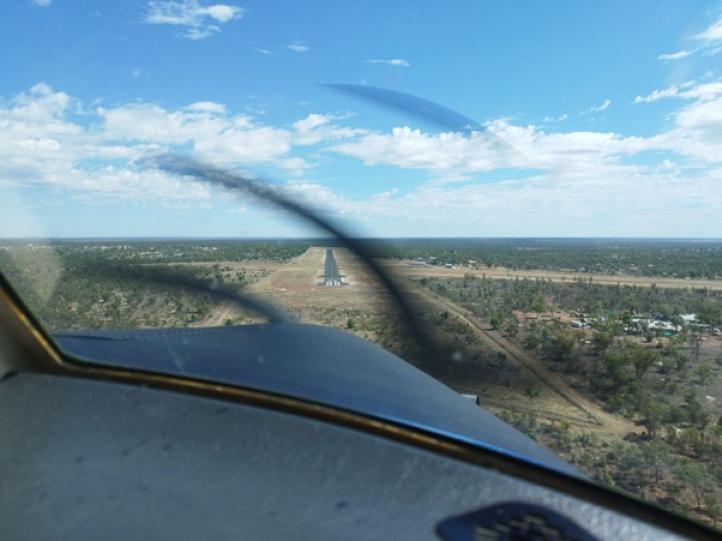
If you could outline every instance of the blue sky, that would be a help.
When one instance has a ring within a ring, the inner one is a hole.
[[[8,0],[0,11],[0,236],[283,236],[315,233],[278,213],[152,168],[144,158],[162,152],[178,152],[215,165],[265,175],[290,193],[342,221],[360,234],[379,236],[665,236],[722,237],[722,4],[718,1],[578,2],[268,2]],[[424,97],[476,119],[485,129],[479,133],[447,132],[426,122],[328,90],[322,83],[347,83],[376,86]]]

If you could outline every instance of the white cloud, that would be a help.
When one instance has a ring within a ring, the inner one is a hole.
[[[334,151],[357,158],[369,166],[383,165],[428,171],[438,184],[450,181],[470,181],[476,175],[507,169],[531,169],[543,171],[543,178],[564,178],[581,183],[591,181],[599,183],[612,182],[610,175],[629,178],[641,175],[657,175],[658,171],[633,164],[638,155],[650,151],[664,152],[667,162],[676,155],[683,159],[686,167],[702,169],[722,166],[722,81],[702,84],[684,84],[667,91],[658,91],[647,101],[653,101],[663,95],[675,96],[692,101],[672,114],[673,127],[650,137],[630,137],[608,132],[579,132],[551,133],[534,126],[518,126],[503,120],[487,123],[486,132],[465,136],[460,133],[431,134],[405,127],[395,128],[389,133],[371,133],[331,146]],[[705,185],[711,189],[711,181]]]
[[[650,103],[658,101],[666,98],[678,96],[680,89],[677,85],[673,85],[665,89],[660,90],[656,89],[651,93],[646,96],[636,96],[634,102],[635,103]]]
[[[300,181],[287,183],[283,188],[283,192],[288,196],[294,199],[297,199],[309,206],[323,212],[332,212],[335,214],[360,216],[367,209],[368,205],[354,198],[345,197],[337,193],[328,187],[316,182]]]
[[[609,99],[605,99],[601,105],[595,107],[591,107],[588,111],[590,113],[596,113],[601,112],[609,108],[612,102]]]
[[[451,186],[429,185],[402,195],[390,195],[369,202],[362,211],[386,218],[391,216],[408,217],[405,224],[403,219],[395,221],[394,235],[473,235],[481,233],[491,236],[511,235],[562,236],[585,234],[601,234],[611,236],[647,235],[651,236],[688,234],[692,231],[699,236],[711,236],[720,233],[719,222],[716,213],[722,210],[722,196],[715,190],[722,178],[722,173],[710,174],[682,179],[671,173],[657,172],[634,168],[611,167],[595,171],[557,173],[493,183],[472,183]]]
[[[303,42],[295,42],[288,45],[287,48],[288,49],[296,53],[300,54],[305,53],[309,51],[309,47],[303,44]]]
[[[52,4],[53,0],[32,0],[32,3],[37,6],[42,7],[46,7]]]
[[[679,94],[680,97],[688,99],[697,99],[704,101],[714,99],[722,94],[722,81],[718,81],[710,83],[700,84],[690,89]]]
[[[243,126],[239,127],[228,127],[215,137],[200,138],[194,139],[194,148],[197,154],[204,159],[220,165],[253,164],[277,162],[286,168],[297,170],[303,167],[306,163],[297,161],[283,163],[283,159],[289,159],[288,155],[291,149],[291,135],[287,130],[266,126]]]
[[[673,152],[693,161],[699,167],[710,166],[722,164],[722,94],[714,99],[698,100],[684,107],[674,114],[675,127],[670,130],[650,138],[650,143],[656,148]]]
[[[700,52],[705,56],[712,56],[722,52],[722,16],[720,16],[705,29],[691,38],[700,44],[697,48],[690,50],[685,49],[672,53],[660,54],[657,59],[664,61],[678,60]]]
[[[390,66],[399,67],[410,67],[411,65],[407,60],[403,59],[395,58],[397,59],[373,59],[365,60],[365,63],[374,64],[382,64]]]
[[[322,142],[336,141],[340,139],[345,139],[367,134],[368,130],[354,129],[340,126],[332,124],[332,121],[344,118],[336,116],[311,113],[305,118],[295,122],[293,125],[295,131],[294,136],[294,143],[300,145],[313,145]]]
[[[653,92],[646,96],[637,96],[634,101],[636,103],[651,103],[662,99],[674,97],[686,99],[698,99],[703,101],[713,99],[722,94],[722,81],[718,81],[710,83],[698,84],[694,81],[688,81],[679,85],[673,85],[665,89],[659,90],[655,89]]]
[[[241,9],[237,7],[228,5],[216,4],[217,5],[212,5],[205,8],[205,14],[221,23],[225,23],[230,21],[237,17],[241,11]]]
[[[699,175],[681,176],[678,170],[666,163],[652,168],[612,165],[594,170],[571,169],[495,182],[472,182],[450,185],[428,183],[409,191],[387,189],[363,199],[351,197],[316,182],[296,182],[284,187],[286,193],[318,208],[352,218],[356,224],[371,224],[364,229],[371,234],[429,236],[458,235],[519,236],[563,236],[585,234],[671,236],[686,234],[705,236],[720,234],[718,214],[722,209],[722,195],[715,189],[722,180],[722,170],[713,170]]]
[[[294,134],[290,130],[254,124],[248,117],[240,115],[227,116],[225,106],[212,102],[197,102],[181,110],[167,110],[155,104],[131,104],[110,109],[99,108],[97,112],[102,121],[102,129],[99,135],[105,140],[125,142],[163,145],[171,147],[178,146],[190,146],[197,157],[205,161],[224,166],[243,164],[274,163],[281,167],[298,171],[306,162],[288,161]]]
[[[299,133],[309,133],[322,126],[329,124],[333,117],[329,115],[311,113],[305,118],[295,122],[293,126]]]
[[[152,24],[165,24],[185,27],[180,36],[195,40],[205,38],[220,32],[220,25],[227,23],[244,15],[245,9],[236,6],[221,4],[205,5],[197,0],[149,0],[146,14],[145,22]]]
[[[74,193],[93,201],[97,196],[172,205],[194,205],[214,197],[216,192],[157,171],[140,169],[138,160],[158,152],[181,151],[208,162],[236,169],[270,165],[301,176],[285,187],[288,193],[322,208],[369,223],[386,223],[396,235],[453,234],[524,235],[568,235],[571,230],[580,234],[633,235],[720,235],[722,207],[722,82],[709,80],[703,84],[690,82],[679,85],[670,97],[687,100],[669,117],[673,126],[649,137],[633,137],[611,132],[579,131],[560,132],[501,119],[487,123],[485,132],[465,136],[459,133],[430,133],[403,127],[381,132],[341,126],[339,117],[314,112],[287,126],[265,125],[213,101],[200,101],[175,109],[149,103],[131,103],[89,111],[73,98],[42,83],[0,104],[0,184],[8,186],[38,185]],[[312,160],[330,160],[337,153],[353,157],[370,166],[382,165],[428,173],[427,182],[400,191],[394,190],[394,169],[378,169],[388,183],[371,196],[343,195],[354,186],[306,180]],[[648,150],[663,154],[650,165]],[[317,144],[312,153],[299,154],[298,149]]]
[[[21,93],[12,99],[10,108],[3,110],[5,118],[14,121],[13,129],[17,130],[16,134],[22,134],[26,130],[33,131],[40,128],[43,132],[49,131],[55,133],[72,133],[77,130],[73,125],[64,121],[65,114],[78,108],[78,102],[63,92],[54,92],[50,86],[44,83],[39,83],[31,87],[27,93]]]
[[[66,188],[76,193],[89,192],[138,200],[177,199],[190,196],[198,197],[200,192],[191,186],[179,191],[179,181],[160,172],[144,173],[131,165],[132,161],[150,152],[156,152],[161,148],[155,144],[119,144],[100,140],[95,130],[74,122],[70,119],[78,103],[63,92],[55,92],[46,84],[40,83],[11,100],[7,106],[0,105],[0,185],[44,185],[53,188]],[[105,160],[122,160],[125,166],[101,165]],[[83,166],[84,162],[95,163],[91,167]]]
[[[210,101],[199,101],[201,102],[196,102],[184,108],[187,110],[195,112],[205,113],[222,114],[226,113],[226,105]]]
[[[273,53],[271,50],[263,48],[253,47],[253,50],[261,54],[266,55],[273,55]]]
[[[559,171],[567,169],[592,170],[614,163],[619,156],[632,155],[647,149],[651,145],[641,138],[620,136],[613,133],[586,132],[548,133],[533,126],[516,126],[500,120],[489,124],[485,132],[477,132],[467,136],[458,132],[431,134],[405,127],[393,129],[390,134],[372,133],[351,141],[346,141],[332,147],[335,151],[361,159],[367,165],[393,165],[404,168],[427,170],[441,180],[468,180],[468,175],[510,168],[534,168]]]
[[[246,116],[230,113],[224,104],[211,101],[199,101],[178,109],[167,109],[153,103],[136,103],[85,110],[78,101],[44,83],[40,83],[6,102],[0,102],[0,186],[41,184],[83,193],[96,191],[103,194],[146,199],[152,195],[159,198],[166,189],[168,199],[174,201],[186,197],[178,195],[179,181],[161,173],[145,176],[136,163],[143,158],[162,152],[177,151],[190,154],[203,161],[235,168],[262,164],[273,166],[298,175],[310,166],[306,159],[294,154],[294,148],[355,135],[359,132],[333,124],[334,117],[312,114],[286,128],[258,124]],[[82,123],[73,120],[74,114],[82,112]],[[144,182],[154,184],[142,189]]]
[[[567,120],[568,116],[566,113],[565,113],[556,117],[552,116],[546,116],[543,118],[543,122],[559,122]]]
[[[673,53],[669,53],[661,54],[656,59],[663,61],[678,60],[686,57],[694,53],[693,51],[685,50],[681,50]]]
[[[720,16],[707,28],[705,30],[694,36],[694,39],[701,41],[707,44],[714,44],[722,42],[722,16]]]

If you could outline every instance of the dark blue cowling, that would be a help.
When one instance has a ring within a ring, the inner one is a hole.
[[[207,380],[278,393],[329,405],[417,427],[486,448],[490,448],[577,476],[581,476],[577,470],[509,425],[465,399],[448,387],[378,346],[348,333],[326,327],[302,324],[275,323],[271,324],[206,328],[119,331],[92,331],[57,333],[54,337],[63,349],[75,356],[98,364],[130,368]]]

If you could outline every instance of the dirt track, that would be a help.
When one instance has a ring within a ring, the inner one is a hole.
[[[722,280],[698,279],[687,279],[663,277],[654,277],[567,272],[559,271],[529,270],[513,270],[500,267],[485,268],[481,269],[465,266],[450,268],[428,265],[412,264],[412,261],[401,260],[384,261],[388,269],[402,277],[454,277],[461,278],[466,274],[470,274],[480,277],[484,276],[495,279],[512,279],[517,278],[546,279],[556,282],[562,282],[571,283],[578,280],[587,281],[603,285],[621,285],[647,287],[652,287],[686,289],[690,288],[703,289],[722,290]]]
[[[499,333],[488,328],[480,322],[466,309],[424,288],[414,287],[413,292],[427,302],[452,314],[471,328],[475,334],[494,351],[502,352],[519,363],[532,373],[541,383],[581,413],[581,418],[576,418],[567,417],[570,421],[580,424],[588,424],[607,433],[623,434],[639,431],[639,427],[624,419],[611,415],[603,410],[600,406],[581,394],[566,383],[563,378],[547,369],[539,360],[518,346],[507,340]],[[516,409],[513,404],[489,404],[512,409]],[[552,414],[548,417],[566,417],[558,414]],[[544,415],[542,411],[535,412]]]
[[[210,327],[223,326],[227,319],[237,315],[240,310],[229,303],[224,303],[214,308],[210,314],[205,318],[190,325],[192,327]]]

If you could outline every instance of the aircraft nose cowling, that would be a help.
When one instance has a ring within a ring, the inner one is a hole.
[[[57,332],[55,339],[67,352],[98,364],[131,368],[200,379],[252,388],[292,396],[402,423],[506,453],[579,477],[583,477],[576,469],[514,428],[415,367],[376,345],[343,331],[315,325],[277,323],[269,324],[207,328],[112,331]]]

